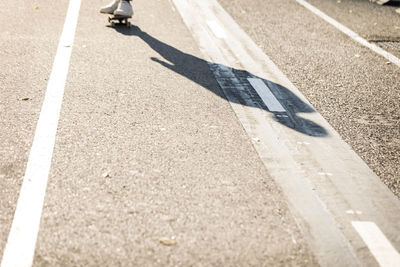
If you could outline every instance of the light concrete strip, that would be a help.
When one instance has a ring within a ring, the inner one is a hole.
[[[213,32],[217,38],[222,38],[220,39],[226,38],[226,33],[224,29],[215,21],[207,21],[207,24],[209,27]]]
[[[340,137],[277,67],[234,21],[215,0],[196,1],[192,0],[174,0],[174,3],[197,42],[217,80],[241,123],[248,134],[266,168],[285,193],[293,213],[297,218],[309,243],[320,265],[325,266],[361,266],[375,263],[373,254],[361,249],[366,246],[350,223],[355,220],[372,221],[378,225],[396,248],[400,247],[399,241],[395,238],[400,231],[400,203],[388,189],[360,158]],[[287,119],[264,109],[253,95],[250,83],[251,79],[259,79],[266,85],[288,115]],[[224,30],[227,36],[223,39],[219,38],[207,26],[207,21],[216,21]],[[345,212],[350,210],[360,211],[352,214]]]
[[[353,226],[360,235],[378,262],[382,267],[389,267],[400,266],[400,255],[375,223],[371,222],[359,221],[353,221],[352,224]]]
[[[304,0],[296,0],[299,4],[303,6],[309,10],[313,13],[321,18],[342,32],[347,35],[352,39],[362,45],[370,49],[376,53],[382,56],[394,64],[400,67],[400,59],[390,53],[379,47],[374,44],[370,43],[366,40],[350,29],[332,18],[327,15],[326,14]]]
[[[282,106],[278,100],[276,98],[271,91],[261,79],[255,78],[248,78],[248,80],[252,86],[257,92],[258,94],[271,112],[286,112],[286,111]]]
[[[262,60],[269,65],[274,65],[220,6],[217,2],[212,0],[198,2],[194,1],[173,0],[188,27],[192,32],[206,58],[211,62],[218,62],[218,64],[210,64],[213,73],[232,106],[237,116],[249,135],[254,140],[260,140],[255,147],[272,175],[284,189],[291,205],[295,207],[296,211],[306,222],[310,237],[313,242],[311,246],[320,264],[327,265],[331,262],[335,262],[342,266],[351,265],[355,266],[359,265],[343,235],[338,229],[334,220],[318,197],[312,193],[312,187],[308,181],[302,181],[302,171],[298,164],[291,159],[290,152],[278,141],[283,139],[275,125],[271,125],[271,121],[265,119],[267,115],[262,110],[252,109],[238,104],[237,93],[246,100],[246,90],[235,75],[229,66],[245,67],[248,71],[261,77],[266,77],[269,81],[278,82],[286,78],[276,67],[271,73],[271,68],[265,69]],[[205,30],[206,21],[219,21],[229,35],[226,41],[216,40],[213,33]],[[275,156],[271,157],[264,151],[269,151]],[[254,54],[246,52],[251,50]],[[214,10],[219,16],[214,15]],[[229,54],[228,50],[233,51]]]
[[[249,135],[252,139],[259,154],[264,162],[268,161],[268,169],[274,178],[278,180],[279,184],[283,187],[292,207],[295,206],[296,212],[307,221],[307,229],[310,236],[319,238],[311,238],[312,242],[311,247],[321,265],[328,265],[329,262],[334,262],[341,266],[345,266],[350,263],[353,267],[359,265],[358,261],[353,256],[345,238],[338,229],[335,221],[318,196],[313,193],[313,186],[307,181],[301,178],[303,171],[299,165],[287,156],[291,153],[286,148],[280,144],[279,139],[283,139],[279,134],[279,129],[270,128],[270,122],[263,119],[266,114],[257,109],[249,109],[237,104],[238,100],[234,98],[238,95],[232,89],[231,85],[235,86],[234,90],[240,94],[246,94],[246,88],[233,73],[232,69],[220,64],[213,64],[211,68],[219,84],[229,100],[237,116]],[[274,156],[267,155],[266,151],[273,151]]]
[[[79,12],[81,0],[71,0],[69,6],[64,26],[53,65],[39,119],[36,128],[35,135],[30,153],[24,178],[19,197],[13,221],[4,252],[1,264],[2,267],[15,266],[31,266],[34,254],[41,216],[53,151],[66,80],[68,72],[70,59]]]

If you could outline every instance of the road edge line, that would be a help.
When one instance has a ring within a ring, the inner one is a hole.
[[[382,56],[388,60],[392,63],[400,67],[400,59],[395,56],[387,51],[381,48],[376,45],[369,42],[363,38],[355,32],[350,29],[329,16],[314,6],[303,0],[296,0],[298,3],[313,13],[345,34],[355,41],[364,46],[370,49],[376,53]]]
[[[28,160],[26,169],[17,204],[12,224],[2,258],[1,267],[22,266],[31,266],[33,261],[37,238],[40,226],[40,222],[54,147],[59,118],[61,109],[66,81],[68,73],[69,65],[81,3],[81,0],[70,0],[66,17],[57,50],[41,110]]]

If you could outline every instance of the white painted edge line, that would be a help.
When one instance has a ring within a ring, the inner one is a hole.
[[[226,39],[227,37],[226,31],[223,28],[220,24],[215,21],[210,20],[206,20],[208,21],[206,22],[208,26],[212,31],[216,37],[222,39]]]
[[[286,111],[267,86],[261,79],[257,78],[248,78],[248,80],[252,86],[257,92],[269,110],[269,111],[274,112],[286,112]]]
[[[27,267],[32,265],[43,205],[51,163],[62,102],[72,48],[81,4],[81,0],[70,0],[62,34],[58,46],[52,69],[48,83],[46,92],[36,129],[35,134],[26,169],[13,221],[1,262],[1,267],[18,266],[22,266]]]
[[[400,59],[392,54],[377,46],[369,42],[360,36],[356,33],[327,15],[312,5],[303,0],[296,0],[299,4],[303,6],[333,26],[351,38],[355,41],[364,46],[367,47],[376,53],[382,56],[394,64],[400,67]]]
[[[352,221],[352,225],[361,237],[368,247],[372,254],[378,262],[380,266],[385,267],[391,267],[400,266],[400,255],[385,236],[379,228],[374,222],[364,221]]]

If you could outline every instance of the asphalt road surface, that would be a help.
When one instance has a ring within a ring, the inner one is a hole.
[[[239,32],[218,26],[212,18],[190,26],[196,15],[188,16],[184,5],[180,6],[181,1],[135,1],[131,28],[108,25],[107,16],[97,11],[105,2],[100,0],[86,1],[70,9],[79,11],[76,29],[70,26],[73,16],[65,24],[69,1],[36,0],[0,2],[0,193],[0,251],[3,266],[324,266],[387,266],[399,262],[400,236],[399,226],[400,164],[400,68],[369,49],[358,44],[293,0],[218,0],[220,4],[262,50],[274,62],[306,99],[278,74],[275,83],[285,94],[277,97],[287,111],[298,112],[299,116],[271,113],[271,105],[263,104],[255,91],[246,99],[230,85],[233,78],[242,86],[248,79],[263,80],[270,87],[273,80],[251,71],[253,63],[233,52],[246,38],[232,39],[232,47],[215,40],[216,51],[211,44],[198,39],[198,33],[208,25],[217,37]],[[367,1],[309,0],[313,5],[360,35],[396,56],[400,56],[400,15],[395,12],[396,6],[379,6]],[[268,135],[255,136],[258,118],[268,121],[276,131],[278,147],[267,146]],[[309,176],[309,162],[321,168],[310,180],[298,179],[298,194],[281,179]],[[279,151],[282,142],[282,155],[293,152],[285,165],[267,151]],[[57,122],[41,127],[38,121],[45,114]],[[350,168],[331,173],[327,171],[331,163]],[[34,150],[33,144],[50,144],[54,137],[54,147]],[[334,130],[350,145],[366,164],[344,145]],[[286,168],[293,162],[299,167],[288,174]],[[203,1],[205,11],[214,5],[214,1]],[[304,160],[301,146],[311,146]],[[217,62],[219,53],[232,61]],[[39,187],[36,181],[35,171],[41,173]],[[296,140],[296,151],[291,150],[291,140]],[[319,159],[313,158],[320,150],[325,152]],[[346,173],[350,182],[344,194]],[[217,19],[227,16],[214,10]],[[53,87],[64,93],[48,93]],[[44,138],[35,137],[42,128]],[[298,106],[289,106],[294,97]]]
[[[262,1],[221,0],[223,5],[241,26],[290,79],[316,108],[352,147],[395,194],[400,198],[400,68],[393,64],[387,64],[387,60],[355,42],[338,30],[292,0]],[[395,11],[398,5],[388,6],[381,6],[362,0],[354,1],[317,0],[308,2],[368,40],[380,46],[395,55],[400,56],[400,16]]]

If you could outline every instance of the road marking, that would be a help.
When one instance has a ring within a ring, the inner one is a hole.
[[[355,214],[360,215],[363,213],[361,211],[355,210],[347,210],[346,213],[349,214],[353,214],[351,215]]]
[[[372,254],[378,262],[380,266],[385,267],[389,267],[400,266],[400,255],[375,223],[367,221],[353,221],[352,224],[361,237],[368,247]]]
[[[400,67],[400,59],[376,45],[370,43],[356,33],[337,21],[327,15],[312,5],[303,0],[295,0],[300,4],[336,28],[354,40],[364,46],[367,47],[376,53],[382,56],[394,64]]]
[[[328,134],[323,138],[306,136],[301,132],[293,131],[289,124],[281,123],[274,119],[282,114],[271,116],[268,111],[254,106],[253,98],[248,89],[249,85],[247,80],[244,82],[236,76],[236,71],[244,70],[252,75],[246,77],[258,77],[263,81],[268,80],[267,86],[279,85],[274,93],[286,90],[288,94],[279,96],[278,99],[284,96],[286,105],[296,105],[312,107],[301,93],[240,27],[220,5],[216,0],[173,0],[178,11],[197,42],[216,79],[240,122],[251,139],[258,154],[269,174],[281,188],[297,221],[301,227],[304,235],[319,264],[325,266],[358,266],[370,265],[375,262],[372,255],[367,257],[358,248],[365,245],[351,225],[348,216],[343,216],[343,212],[351,207],[355,210],[369,210],[368,220],[374,220],[376,224],[384,226],[383,231],[389,235],[399,234],[400,204],[398,200],[350,147],[342,140],[337,132],[316,112],[301,114],[305,122],[311,121],[325,129]],[[226,39],[217,38],[207,21],[216,21],[225,31]],[[297,141],[301,138],[303,144],[313,144],[306,149],[299,149]],[[357,188],[361,194],[354,194],[352,188]],[[323,173],[323,180],[317,172]],[[400,244],[394,243],[397,248]]]
[[[207,23],[208,26],[212,31],[216,37],[222,39],[226,39],[227,35],[224,29],[215,21],[208,20]]]
[[[248,78],[248,80],[252,86],[257,92],[265,104],[271,112],[286,112],[286,111],[267,86],[261,79],[255,78]]]
[[[81,2],[81,0],[70,0],[62,34],[58,46],[52,69],[48,83],[46,93],[37,125],[33,142],[28,161],[13,221],[1,263],[1,267],[16,266],[31,266],[33,260],[37,237],[40,225],[40,221],[50,168],[59,118],[72,48]]]

